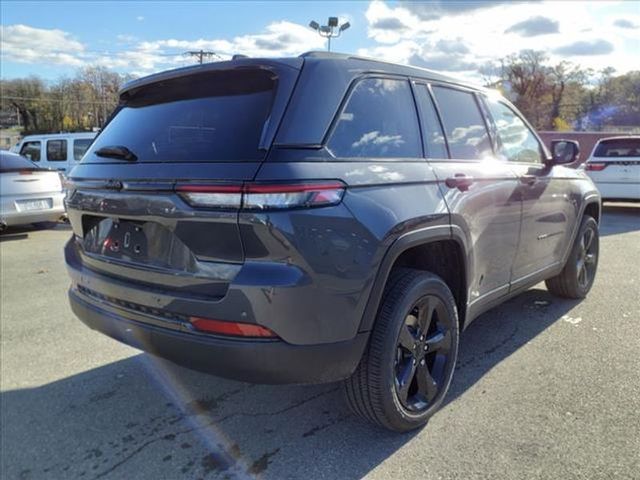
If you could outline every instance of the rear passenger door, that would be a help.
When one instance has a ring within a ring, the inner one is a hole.
[[[492,301],[508,293],[512,266],[517,249],[521,217],[521,202],[517,195],[518,183],[517,177],[506,162],[496,158],[481,104],[473,91],[441,85],[430,85],[417,82],[414,86],[419,106],[426,155],[438,178],[440,186],[450,211],[452,224],[466,234],[470,249],[468,274],[469,298],[472,313],[480,311]]]
[[[522,200],[522,222],[520,243],[513,269],[512,288],[515,289],[532,281],[535,275],[544,275],[545,270],[555,268],[561,261],[570,241],[582,199],[576,170],[561,166],[548,167],[544,162],[546,153],[540,141],[520,115],[509,105],[503,101],[495,99],[485,99],[496,128],[499,155],[506,159],[519,180],[519,196]]]

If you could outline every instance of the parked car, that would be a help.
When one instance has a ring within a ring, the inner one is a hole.
[[[26,158],[8,151],[0,151],[0,230],[4,230],[8,226],[45,222],[55,222],[66,216],[63,203],[64,195],[62,188],[59,172],[40,168],[40,167]]]
[[[19,143],[17,147],[17,152],[44,168],[54,169],[63,172],[68,171],[79,162],[96,135],[96,132],[83,132],[81,133],[67,133],[25,136]]]
[[[584,172],[563,167],[578,156],[575,142],[559,142],[553,158],[514,106],[490,92],[430,71],[337,54],[313,53],[286,59],[240,59],[169,71],[132,81],[121,90],[119,108],[71,174],[67,203],[73,235],[64,249],[72,286],[69,293],[72,309],[85,324],[114,338],[180,364],[230,378],[259,383],[313,383],[343,380],[347,401],[356,414],[391,430],[404,431],[423,425],[442,403],[455,371],[459,333],[483,312],[546,279],[549,290],[563,297],[584,298],[593,284],[598,258],[599,193]]]
[[[600,140],[596,145],[591,155],[586,162],[584,167],[605,200],[640,200],[640,136],[628,136],[624,137],[613,137]]]

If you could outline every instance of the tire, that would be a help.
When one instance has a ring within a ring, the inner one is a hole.
[[[452,379],[458,351],[459,329],[457,309],[453,295],[442,279],[434,274],[417,270],[403,268],[394,270],[389,278],[367,348],[354,374],[344,382],[344,390],[349,407],[358,416],[384,428],[399,432],[404,432],[423,426],[442,404]]]
[[[585,215],[582,220],[579,231],[574,243],[566,264],[560,274],[545,281],[548,290],[555,295],[566,298],[577,299],[585,298],[593,284],[597,268],[599,253],[599,240],[598,225],[593,217]]]

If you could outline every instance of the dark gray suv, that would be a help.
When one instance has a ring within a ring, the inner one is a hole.
[[[288,59],[240,59],[170,71],[133,81],[120,92],[120,104],[79,165],[70,172],[66,201],[73,234],[64,251],[72,283],[69,294],[73,311],[87,325],[125,343],[198,370],[256,383],[312,383],[344,380],[347,401],[357,414],[389,429],[404,431],[424,424],[442,402],[453,376],[460,332],[481,313],[545,279],[549,290],[564,297],[583,298],[592,286],[597,266],[600,197],[585,173],[562,165],[576,161],[577,145],[567,141],[555,142],[551,156],[533,130],[512,105],[493,93],[426,70],[338,54],[312,53]]]

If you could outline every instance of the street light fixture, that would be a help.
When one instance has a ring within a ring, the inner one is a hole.
[[[328,51],[331,51],[331,39],[334,38],[340,37],[343,32],[350,27],[350,23],[346,22],[341,25],[339,25],[338,17],[329,17],[328,20],[327,25],[320,25],[317,21],[312,21],[309,23],[309,27],[316,31],[320,36],[328,39]]]

